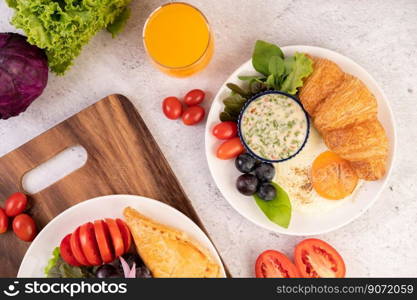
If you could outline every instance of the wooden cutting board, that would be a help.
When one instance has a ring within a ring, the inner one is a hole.
[[[136,109],[128,99],[120,95],[111,95],[82,111],[15,150],[0,158],[0,203],[2,207],[7,196],[17,191],[22,191],[21,176],[69,147],[80,145],[84,147],[89,155],[85,165],[44,190],[30,196],[31,208],[28,213],[34,218],[39,230],[61,212],[77,203],[94,197],[112,194],[131,194],[144,196],[164,202],[183,212],[204,230],[200,220],[157,144]],[[0,277],[15,277],[23,257],[30,243],[21,241],[10,231],[0,236]]]

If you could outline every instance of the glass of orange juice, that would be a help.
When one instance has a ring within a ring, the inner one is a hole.
[[[177,77],[186,77],[192,75],[206,67],[210,61],[214,51],[214,46],[213,37],[207,20],[200,10],[189,4],[181,2],[172,2],[161,6],[154,11],[148,18],[145,24],[143,32],[143,39],[146,51],[158,69],[169,75]]]

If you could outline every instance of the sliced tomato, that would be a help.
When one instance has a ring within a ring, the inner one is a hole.
[[[300,274],[296,267],[287,256],[280,252],[273,250],[266,250],[258,256],[255,266],[256,278],[299,278]]]
[[[306,239],[298,244],[295,249],[295,262],[302,276],[308,278],[341,278],[345,277],[345,264],[339,253],[329,244],[319,239]]]
[[[99,249],[100,255],[104,263],[108,263],[113,261],[115,259],[114,255],[114,251],[113,247],[109,230],[107,224],[101,220],[98,220],[94,221],[94,229],[95,235]]]
[[[61,242],[60,245],[60,254],[64,261],[71,265],[76,266],[81,266],[81,265],[77,260],[72,252],[71,247],[70,241],[71,239],[71,234],[67,234]]]
[[[124,254],[125,251],[124,246],[122,235],[116,222],[114,219],[108,219],[105,219],[105,221],[108,226],[112,240],[113,245],[115,253],[115,258],[117,258]]]
[[[72,234],[70,239],[71,249],[74,256],[78,262],[80,264],[86,266],[90,265],[85,256],[82,250],[81,244],[80,241],[80,227],[78,227]]]
[[[130,248],[131,246],[132,239],[130,231],[128,227],[124,221],[120,219],[116,219],[116,222],[118,226],[121,233],[124,245],[124,249],[126,253]]]
[[[94,231],[94,226],[90,221],[80,227],[79,238],[82,250],[89,264],[94,266],[103,264],[102,262],[97,242]]]

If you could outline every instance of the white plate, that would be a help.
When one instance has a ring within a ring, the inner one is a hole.
[[[163,224],[171,226],[183,231],[196,240],[210,252],[215,260],[221,267],[222,276],[225,277],[225,272],[219,256],[215,248],[209,239],[201,229],[190,219],[182,213],[168,205],[158,201],[140,196],[128,195],[110,195],[96,198],[80,203],[66,210],[53,219],[38,235],[32,243],[25,255],[21,264],[17,277],[45,277],[44,273],[44,269],[52,255],[54,248],[58,246],[65,235],[73,231],[81,224],[98,219],[109,218],[119,218],[124,219],[122,213],[125,207],[130,206],[136,209],[145,215]]]
[[[235,188],[235,182],[240,173],[234,168],[234,160],[224,161],[216,158],[215,153],[216,149],[220,143],[211,133],[212,129],[219,121],[219,114],[224,108],[222,101],[230,92],[225,83],[232,82],[240,85],[244,83],[238,79],[238,75],[253,75],[257,74],[253,67],[250,59],[234,72],[221,87],[214,100],[207,120],[206,131],[206,155],[211,173],[220,191],[230,204],[243,216],[257,225],[276,232],[292,235],[313,235],[320,234],[340,228],[357,218],[374,203],[386,185],[392,169],[396,144],[396,134],[393,114],[386,96],[373,78],[361,67],[350,59],[333,51],[317,47],[307,46],[288,46],[281,48],[285,55],[292,55],[296,52],[308,53],[314,56],[326,58],[336,62],[344,71],[361,79],[375,96],[378,103],[378,117],[385,129],[390,143],[390,149],[387,167],[387,174],[383,179],[372,182],[365,182],[358,191],[354,201],[345,202],[328,213],[313,216],[294,212],[288,229],[283,228],[269,221],[256,204],[252,198],[241,195]]]

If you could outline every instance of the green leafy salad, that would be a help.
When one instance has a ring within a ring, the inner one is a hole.
[[[133,0],[6,0],[7,4],[16,11],[11,23],[16,27],[24,31],[30,43],[40,48],[44,49],[47,55],[50,69],[58,74],[62,74],[71,66],[73,61],[80,53],[82,48],[96,33],[105,28],[114,36],[122,30],[130,14],[129,8],[126,6]]]
[[[64,261],[60,254],[60,248],[56,247],[53,252],[52,258],[48,261],[48,265],[46,266],[44,271],[47,278],[95,278],[94,274],[97,267],[86,267],[82,266],[82,267],[73,266]]]
[[[227,87],[233,92],[222,101],[225,105],[224,111],[220,115],[220,121],[232,121],[236,122],[242,108],[247,100],[258,93],[267,90],[275,90],[284,92],[293,95],[297,93],[299,88],[303,85],[303,80],[313,72],[313,62],[305,53],[297,53],[293,56],[284,57],[282,50],[277,46],[264,41],[258,40],[255,45],[252,57],[252,65],[259,75],[249,76],[238,76],[239,79],[248,83],[247,88],[243,88],[233,83],[228,83]]]

